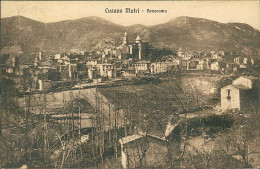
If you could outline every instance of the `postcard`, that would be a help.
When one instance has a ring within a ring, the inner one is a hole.
[[[1,159],[1,168],[174,168],[257,168],[260,164],[260,122],[259,101],[260,83],[260,10],[258,1],[1,1],[0,95],[1,129],[0,149]]]

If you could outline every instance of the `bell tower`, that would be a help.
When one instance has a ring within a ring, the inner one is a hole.
[[[138,59],[141,60],[142,58],[142,40],[139,35],[138,35],[136,39],[136,43],[138,44]]]
[[[127,45],[128,43],[128,35],[126,31],[124,34],[123,41],[123,45]]]

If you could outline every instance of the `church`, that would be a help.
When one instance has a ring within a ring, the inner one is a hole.
[[[149,43],[147,42],[143,42],[139,35],[138,37],[137,35],[137,39],[136,37],[135,42],[129,42],[128,39],[128,35],[125,31],[122,44],[118,47],[117,46],[116,54],[119,60],[120,59],[129,59],[131,58],[137,60],[143,60],[147,59],[149,50]]]

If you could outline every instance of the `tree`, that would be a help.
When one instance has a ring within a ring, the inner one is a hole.
[[[234,116],[235,120],[235,123],[227,134],[224,134],[219,142],[221,146],[220,148],[224,151],[225,154],[230,155],[231,155],[239,160],[243,163],[243,167],[252,167],[250,163],[250,155],[256,152],[257,150],[257,146],[259,146],[256,141],[260,139],[259,130],[253,130],[258,120],[259,119],[254,119],[252,123],[252,117],[250,118],[245,117],[242,115],[236,115]]]

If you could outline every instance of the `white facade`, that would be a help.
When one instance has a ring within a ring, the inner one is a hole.
[[[124,77],[135,77],[136,75],[136,70],[134,69],[126,69],[121,71],[121,75]]]
[[[110,71],[109,69],[107,73],[108,77],[109,78],[115,78],[116,76],[116,70],[114,69],[110,69]]]
[[[95,69],[88,69],[88,75],[89,79],[94,79],[95,77]]]
[[[155,62],[151,64],[151,72],[152,74],[163,73],[169,71],[172,67],[177,65],[177,63],[173,62]]]
[[[108,77],[108,71],[110,70],[114,70],[115,68],[115,66],[111,64],[98,64],[99,70],[100,75],[103,77]]]
[[[96,66],[98,64],[98,60],[87,60],[86,63],[87,66]]]
[[[250,94],[249,94],[252,88],[253,88],[253,84],[252,80],[248,79],[244,77],[241,77],[233,81],[232,85],[230,85],[226,86],[221,89],[221,108],[225,110],[235,109],[240,110],[244,110],[248,109],[249,105],[251,102],[250,100],[252,99]]]
[[[240,110],[241,106],[240,108],[240,90],[237,88],[231,85],[227,86],[221,89],[221,108],[224,110],[236,109]]]
[[[55,56],[54,54],[54,59],[58,60],[61,59],[61,54],[56,54]]]
[[[149,70],[149,66],[150,62],[148,61],[142,61],[144,62],[141,61],[139,62],[137,62],[134,64],[133,65],[136,71],[148,71]]]
[[[43,89],[43,84],[42,80],[38,80],[39,85],[39,89],[37,90],[42,91]]]
[[[219,68],[219,62],[213,62],[210,66],[211,70],[217,70],[218,72]]]

